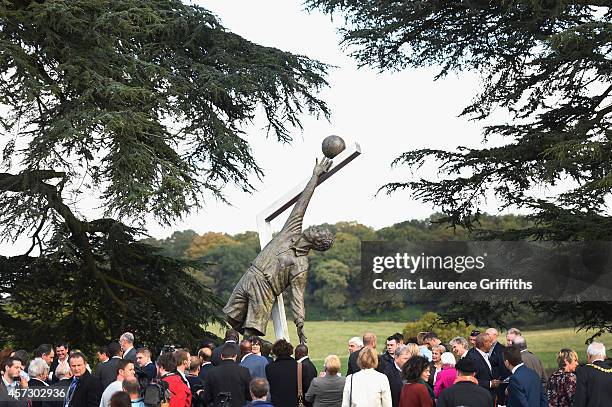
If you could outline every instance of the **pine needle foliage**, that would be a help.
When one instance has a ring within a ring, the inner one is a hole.
[[[438,79],[452,72],[473,71],[481,74],[482,87],[461,114],[472,120],[488,119],[494,110],[505,110],[510,116],[509,122],[490,125],[484,129],[484,141],[496,139],[496,147],[470,148],[461,146],[447,150],[425,148],[402,153],[392,164],[415,170],[427,162],[436,161],[439,166],[439,177],[433,180],[416,178],[387,184],[380,189],[388,193],[409,188],[418,199],[432,204],[446,215],[441,221],[471,229],[477,229],[482,206],[488,193],[493,192],[503,208],[521,208],[529,211],[533,226],[500,232],[484,231],[484,239],[612,240],[612,219],[609,208],[612,186],[612,9],[609,0],[437,0],[427,1],[307,0],[307,8],[321,10],[342,20],[343,45],[362,66],[372,66],[382,71],[431,66],[439,68]],[[542,307],[574,320],[578,326],[612,331],[612,307],[599,304],[580,303]],[[479,312],[481,316],[498,315],[493,309],[467,307],[458,313]]]
[[[301,128],[301,114],[328,115],[326,104],[316,96],[325,83],[328,66],[303,56],[257,45],[225,29],[214,15],[203,8],[173,0],[0,0],[0,147],[2,151],[0,174],[0,238],[8,242],[29,235],[33,246],[21,256],[0,259],[2,287],[2,327],[16,345],[44,338],[32,332],[55,332],[64,339],[79,335],[82,346],[113,338],[129,327],[152,344],[158,338],[192,342],[201,331],[199,324],[218,320],[219,303],[208,290],[189,277],[180,261],[165,259],[152,248],[134,241],[147,216],[168,225],[212,199],[224,201],[223,188],[229,184],[252,192],[251,176],[260,177],[263,173],[253,156],[243,128],[260,113],[266,127],[264,132],[282,142],[290,142],[292,128]],[[94,220],[79,212],[81,199],[97,201],[102,217]],[[169,320],[170,304],[175,304],[174,320]]]

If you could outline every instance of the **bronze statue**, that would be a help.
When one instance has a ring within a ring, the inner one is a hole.
[[[312,176],[296,203],[289,217],[281,230],[263,249],[253,261],[234,289],[223,311],[229,324],[245,336],[265,336],[267,325],[275,299],[291,285],[292,293],[291,306],[300,343],[305,343],[304,326],[304,291],[307,280],[308,262],[307,255],[311,249],[322,251],[328,250],[333,243],[334,237],[328,229],[319,227],[311,227],[302,232],[302,221],[307,207],[317,185],[319,177],[331,167],[332,160],[324,158],[316,163]]]

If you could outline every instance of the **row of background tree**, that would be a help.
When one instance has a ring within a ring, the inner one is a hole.
[[[310,256],[310,266],[305,297],[309,320],[331,319],[404,320],[415,320],[425,311],[442,311],[442,300],[436,304],[393,304],[395,311],[390,313],[387,307],[372,308],[371,304],[364,302],[358,291],[361,268],[360,263],[360,241],[401,240],[424,241],[468,240],[475,238],[484,231],[499,231],[513,229],[522,229],[529,226],[529,221],[524,217],[513,215],[494,216],[482,215],[478,232],[471,232],[459,227],[455,229],[436,222],[442,215],[434,214],[427,219],[406,221],[376,230],[357,222],[339,222],[329,226],[336,235],[334,246],[326,252],[314,252]],[[260,250],[258,234],[252,231],[232,235],[216,232],[207,232],[201,235],[192,230],[177,231],[165,239],[147,238],[143,242],[161,248],[162,254],[179,259],[195,261],[198,267],[190,268],[190,273],[199,281],[212,288],[213,292],[223,301],[227,300],[237,282]],[[521,309],[520,317],[515,317],[509,322],[533,326],[540,321],[536,313]]]

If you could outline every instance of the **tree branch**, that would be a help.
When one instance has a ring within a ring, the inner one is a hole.
[[[42,195],[47,201],[47,206],[55,210],[64,220],[76,244],[82,251],[84,259],[83,267],[85,272],[95,276],[99,279],[108,295],[118,304],[124,315],[127,311],[127,306],[111,289],[96,264],[92,248],[87,234],[88,230],[88,223],[80,220],[76,217],[70,208],[64,203],[56,186],[44,182],[44,180],[56,178],[60,178],[60,186],[64,184],[66,175],[65,173],[51,170],[33,170],[31,171],[24,171],[18,174],[0,173],[0,191],[21,193],[32,196],[37,195]]]

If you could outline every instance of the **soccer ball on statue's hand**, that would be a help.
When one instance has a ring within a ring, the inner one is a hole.
[[[332,159],[342,152],[346,147],[344,140],[340,136],[332,135],[325,138],[322,143],[322,151],[324,155],[328,158]]]

